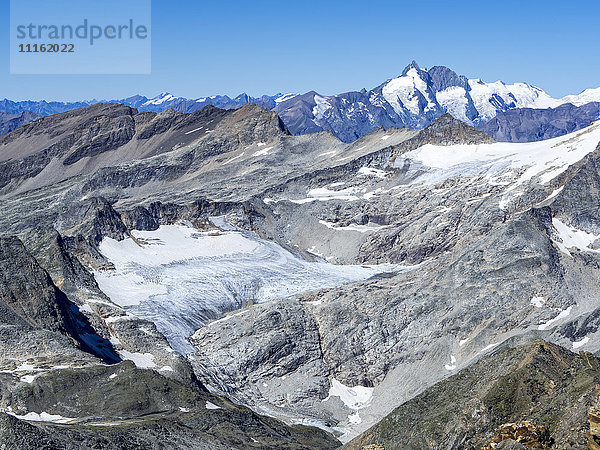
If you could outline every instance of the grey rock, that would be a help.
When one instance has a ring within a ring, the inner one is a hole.
[[[257,305],[242,316],[232,315],[199,330],[190,341],[198,350],[191,359],[193,368],[199,377],[215,388],[259,405],[258,398],[282,408],[310,409],[314,403],[312,398],[325,399],[329,386],[327,372],[323,364],[318,326],[312,315],[296,301],[282,301],[275,304]]]

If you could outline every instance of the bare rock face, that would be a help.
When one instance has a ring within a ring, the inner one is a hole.
[[[38,327],[66,334],[75,335],[72,322],[68,311],[69,307],[68,300],[55,286],[47,273],[39,266],[34,258],[29,254],[20,240],[14,238],[0,238],[0,307],[2,311],[2,323],[24,326]]]
[[[456,119],[451,115],[446,113],[434,121],[420,132],[418,136],[419,144],[418,142],[417,147],[426,143],[434,145],[470,144],[491,143],[496,142],[493,138],[484,132],[477,130],[461,121]]]
[[[80,348],[96,356],[111,362],[120,361],[120,357],[116,354],[109,341],[98,336],[86,318],[61,290],[57,288],[48,274],[28,252],[20,240],[14,238],[0,238],[0,265],[2,274],[0,280],[0,309],[2,313],[2,327],[15,328],[15,337],[27,338],[27,330],[31,330],[33,334],[48,331],[54,333],[59,341],[64,341],[66,337],[71,339],[70,345],[72,352]],[[11,359],[6,353],[4,358]],[[25,350],[25,345],[19,350]]]
[[[511,449],[530,448],[544,449],[551,448],[553,441],[546,426],[536,425],[525,420],[525,422],[504,424],[497,428],[496,435],[489,440],[482,448],[482,450],[489,450],[497,448]]]
[[[249,399],[261,397],[273,405],[284,407],[293,406],[302,409],[311,407],[315,400],[326,398],[329,386],[327,372],[323,363],[318,327],[313,317],[296,300],[286,300],[273,304],[258,305],[248,310],[248,314],[227,316],[213,325],[201,328],[190,340],[197,350],[191,359],[195,373],[207,383],[236,397]]]

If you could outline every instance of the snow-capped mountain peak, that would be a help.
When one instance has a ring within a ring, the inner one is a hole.
[[[167,92],[164,92],[144,103],[144,105],[160,105],[166,102],[168,102],[179,98]]]
[[[600,102],[600,87],[598,88],[594,88],[586,89],[580,93],[576,95],[568,95],[559,100],[560,104],[570,103],[576,106],[580,106],[592,102]]]
[[[443,66],[436,66],[428,70],[420,68],[414,61],[403,70],[402,76],[390,80],[382,85],[381,94],[397,114],[401,116],[407,112],[415,116],[422,116],[431,111],[439,115],[447,112],[471,125],[476,125],[485,122],[495,116],[497,112],[517,107],[534,107],[539,108],[555,106],[559,101],[551,97],[541,89],[526,83],[506,84],[499,80],[488,84],[480,79],[468,79]],[[412,122],[421,122],[415,118]]]

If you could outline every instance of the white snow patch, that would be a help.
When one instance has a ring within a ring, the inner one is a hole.
[[[367,167],[363,167],[358,170],[358,176],[371,176],[384,179],[386,176],[386,172],[383,170]]]
[[[185,135],[188,135],[201,130],[205,127],[200,127],[198,128],[197,128],[193,130],[186,132]]]
[[[109,378],[109,379],[113,379],[117,377],[118,375],[115,373],[114,373],[110,375]]]
[[[590,341],[590,338],[586,336],[587,337],[585,337],[579,341],[577,341],[572,343],[572,347],[573,349],[577,349],[583,346]]]
[[[459,347],[461,347],[466,344],[469,340],[469,338],[465,339],[463,339],[459,341]]]
[[[539,308],[543,307],[545,300],[543,297],[540,297],[536,296],[531,299],[530,302],[534,307]]]
[[[324,201],[337,200],[352,201],[359,200],[359,196],[356,195],[360,188],[354,187],[338,190],[331,190],[325,187],[322,188],[317,188],[309,190],[307,198],[296,200],[288,200],[294,203],[301,204],[317,201]]]
[[[600,236],[570,227],[557,218],[553,218],[552,221],[553,226],[557,232],[560,239],[560,241],[554,241],[561,251],[571,256],[569,249],[574,247],[582,251],[595,252],[599,251],[588,247],[600,237]]]
[[[359,386],[349,387],[344,385],[333,377],[328,397],[322,401],[324,402],[335,396],[339,397],[344,404],[349,408],[356,411],[363,408],[367,407],[371,402],[374,388]]]
[[[127,360],[133,361],[135,365],[139,368],[146,369],[152,369],[158,367],[154,362],[154,355],[148,353],[144,353],[130,352],[126,350],[120,350],[118,352],[122,359]]]
[[[537,204],[536,206],[544,203],[556,197],[564,188],[564,186],[561,186],[553,191],[549,196]]]
[[[118,270],[136,264],[152,267],[157,267],[186,260],[244,253],[251,253],[257,249],[258,245],[237,232],[227,232],[217,235],[199,232],[195,228],[182,225],[163,225],[154,231],[132,231],[132,235],[136,238],[137,242],[129,238],[119,241],[109,238],[104,238],[100,245],[100,252],[104,255],[108,255],[110,260]]]
[[[322,119],[325,115],[328,110],[331,109],[331,105],[328,100],[328,99],[319,95],[314,95],[315,105],[312,112],[314,117],[314,121],[316,122]]]
[[[550,320],[544,323],[539,325],[538,328],[540,330],[546,330],[551,327],[557,322],[569,316],[570,313],[573,307],[574,306],[570,306],[565,310],[560,312],[557,316]]]
[[[570,103],[576,106],[580,106],[592,102],[600,102],[600,88],[591,88],[587,89],[576,95],[569,95],[564,97],[560,99],[561,103]]]
[[[37,375],[25,375],[20,378],[20,381],[30,384],[32,383],[36,376]]]
[[[348,420],[349,424],[353,425],[357,425],[361,423],[363,421],[362,420],[359,415],[359,412],[357,411],[356,411],[348,416]]]
[[[78,306],[79,311],[82,312],[86,312],[92,314],[93,312],[93,311],[90,306],[90,305],[86,303],[87,304],[85,304]]]
[[[435,107],[435,105],[429,95],[429,90],[425,81],[421,78],[419,72],[414,68],[410,68],[405,75],[388,81],[383,87],[381,92],[384,98],[392,107],[396,112],[402,116],[406,114],[406,109],[413,114],[417,115],[421,114],[419,93],[427,100],[428,104],[422,111],[426,111]]]
[[[288,94],[283,94],[275,98],[274,100],[277,104],[288,100],[293,98],[299,95],[300,94],[294,93],[286,93]]]
[[[213,410],[220,409],[222,408],[209,401],[206,401],[206,406],[205,404],[206,409]]]
[[[170,101],[178,98],[176,97],[171,94],[164,92],[166,93],[162,93],[158,96],[144,103],[144,105],[159,105],[168,101]]]
[[[51,414],[44,412],[38,413],[34,412],[30,412],[24,415],[13,414],[9,412],[8,414],[10,414],[19,419],[23,420],[41,422],[64,423],[70,422],[77,419],[65,417],[58,415]]]
[[[338,226],[334,223],[328,222],[323,220],[319,220],[319,223],[331,229],[338,231],[354,231],[362,233],[373,232],[379,231],[389,227],[389,225],[384,225],[374,224],[370,223],[365,225],[353,224],[346,226]]]
[[[226,165],[230,163],[243,157],[245,153],[246,152],[241,152],[240,154],[224,162],[223,165]]]
[[[118,322],[134,320],[138,318],[130,314],[125,314],[127,315],[116,316],[112,316],[105,319],[105,323],[114,323]]]
[[[472,121],[467,116],[467,111],[468,101],[465,89],[459,86],[452,86],[435,94],[438,103],[444,106],[446,111],[456,118],[466,123],[472,124]]]
[[[454,355],[451,355],[450,360],[450,365],[447,364],[444,366],[447,371],[452,371],[456,369],[456,359]]]
[[[319,154],[318,156],[326,156],[333,155],[337,153],[337,150],[332,150],[334,151],[330,151],[324,152]]]
[[[167,294],[166,288],[133,272],[128,272],[121,274],[110,272],[95,272],[94,275],[103,292],[113,299],[119,302],[120,306],[127,306],[136,305],[154,296],[162,294]]]
[[[262,149],[254,153],[252,156],[256,157],[259,156],[264,156],[269,154],[269,151],[273,149],[273,147],[268,147],[263,149]]]
[[[499,345],[498,343],[493,343],[488,345],[481,350],[480,353],[484,353],[493,348]]]

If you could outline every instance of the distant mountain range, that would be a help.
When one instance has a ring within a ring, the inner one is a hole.
[[[600,118],[600,102],[590,102],[577,107],[568,102],[555,108],[541,109],[521,108],[509,110],[498,114],[492,119],[477,128],[492,136],[496,141],[509,142],[527,142],[543,140],[561,136],[584,128]]]
[[[28,111],[26,111],[19,113],[12,113],[0,112],[0,135],[6,134],[21,126],[31,122],[39,118],[43,117],[42,115],[37,113]]]
[[[559,99],[554,98],[538,87],[525,83],[506,84],[501,81],[487,83],[479,79],[469,79],[443,66],[435,66],[426,70],[413,61],[404,69],[399,77],[390,79],[373,89],[325,96],[313,91],[303,94],[281,94],[253,97],[243,93],[234,98],[223,95],[190,99],[175,96],[166,92],[152,98],[139,95],[117,100],[96,100],[68,103],[39,101],[14,102],[6,99],[0,102],[0,112],[15,114],[30,112],[42,115],[55,114],[97,103],[120,103],[142,111],[159,112],[170,108],[180,112],[195,112],[210,104],[222,109],[236,109],[250,102],[277,113],[292,133],[297,135],[327,130],[345,142],[351,142],[377,128],[423,128],[447,112],[469,125],[481,128],[497,140],[531,141],[552,137],[579,129],[600,118],[597,107],[576,108],[592,102],[600,102],[600,88],[588,89],[577,95],[570,95]],[[507,131],[503,124],[521,122],[520,128]],[[554,109],[564,104],[572,104],[571,108]],[[499,116],[508,111],[513,111],[507,117]],[[498,115],[498,122],[487,123]],[[545,112],[531,112],[533,108]]]

